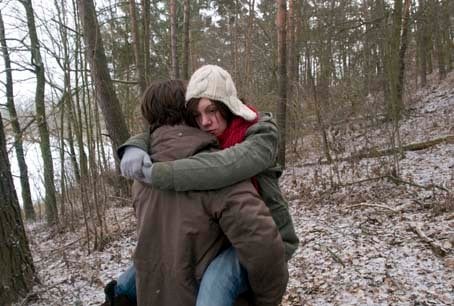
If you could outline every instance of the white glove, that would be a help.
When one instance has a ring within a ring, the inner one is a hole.
[[[151,168],[152,164],[150,157],[147,152],[137,147],[131,146],[126,146],[123,156],[121,160],[120,165],[121,174],[126,177],[137,180],[143,181],[144,179],[142,168]]]

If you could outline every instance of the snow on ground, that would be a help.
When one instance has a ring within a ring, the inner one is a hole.
[[[48,232],[45,223],[37,223],[27,226],[28,235],[36,270],[38,274],[39,284],[34,287],[33,291],[21,305],[100,305],[104,300],[103,288],[105,284],[111,280],[117,278],[119,274],[125,270],[131,262],[131,257],[136,243],[135,234],[135,218],[131,207],[115,207],[109,213],[109,219],[111,223],[108,227],[111,234],[110,241],[102,252],[94,251],[88,252],[85,242],[79,237],[85,237],[82,228],[75,233],[56,234]]]
[[[337,163],[333,165],[314,165],[313,160],[308,159],[298,166],[288,169],[282,180],[283,190],[287,193],[301,245],[290,264],[291,277],[283,305],[454,305],[454,197],[454,144],[452,140],[423,150],[406,152],[405,157],[398,161],[402,181],[397,183],[387,176],[394,163],[392,156]],[[401,126],[402,143],[406,144],[428,140],[454,134],[454,81],[451,74],[451,80],[438,88],[418,93],[419,97]],[[385,129],[371,129],[361,136],[350,135],[357,147],[366,143],[370,146],[387,143]],[[439,255],[415,233],[416,227],[440,244],[447,253],[443,256]],[[444,189],[450,190],[452,197],[448,197]]]
[[[287,292],[281,306],[312,305],[454,305],[454,199],[452,195],[454,188],[454,144],[451,140],[423,150],[406,152],[405,157],[398,160],[401,181],[394,180],[389,175],[396,161],[392,156],[340,162],[330,165],[317,163],[318,154],[311,151],[311,141],[304,141],[304,159],[289,166],[280,182],[287,197],[301,244],[289,264],[290,278]],[[135,245],[135,223],[131,208],[114,206],[108,213],[118,216],[109,218],[110,241],[102,252],[88,252],[79,232],[61,234],[49,233],[44,224],[38,223],[27,225],[33,255],[40,282],[21,305],[99,305],[103,300],[103,286],[127,268]],[[449,79],[437,87],[428,88],[415,94],[409,113],[402,122],[400,130],[403,144],[419,142],[454,134],[454,73]],[[346,153],[351,154],[353,149],[387,145],[389,132],[382,127],[369,127],[367,131],[349,131]],[[416,228],[438,244],[445,253],[441,255],[417,234]]]

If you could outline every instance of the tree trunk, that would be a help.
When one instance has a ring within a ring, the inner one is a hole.
[[[253,77],[252,60],[252,55],[251,57],[252,52],[253,40],[252,38],[254,34],[255,0],[250,1],[248,3],[249,12],[247,30],[246,34],[245,49],[245,61],[244,68],[245,66],[244,73],[244,83],[242,92],[244,93],[252,91],[252,81]]]
[[[394,0],[393,21],[390,37],[385,56],[385,63],[387,74],[388,85],[390,97],[387,102],[387,116],[389,120],[396,120],[400,119],[401,111],[401,101],[399,101],[398,87],[400,66],[399,56],[401,43],[402,17],[402,0]]]
[[[107,62],[100,31],[96,15],[94,4],[92,0],[78,0],[77,2],[82,23],[85,43],[87,47],[87,55],[91,68],[91,75],[95,85],[98,103],[102,111],[106,124],[107,129],[112,142],[114,152],[117,147],[125,142],[129,137],[129,133],[126,126],[118,98],[115,93],[111,78],[108,71]]]
[[[171,46],[171,67],[172,69],[171,78],[176,79],[180,78],[179,77],[178,57],[177,48],[177,27],[176,4],[176,0],[170,0],[169,6],[170,14],[170,24]]]
[[[443,25],[443,36],[444,48],[446,57],[445,60],[447,73],[448,72],[452,71],[453,67],[454,55],[454,39],[453,35],[454,35],[451,24],[452,15],[453,13],[449,6],[450,1],[452,5],[452,1],[448,0],[443,0],[441,6],[442,4],[442,16],[441,21]]]
[[[72,123],[74,127],[79,156],[79,164],[80,168],[78,182],[82,183],[81,178],[87,177],[88,171],[88,167],[87,158],[84,146],[83,136],[82,115],[80,104],[81,104],[81,99],[83,99],[85,90],[87,85],[86,78],[86,62],[82,56],[81,35],[82,30],[79,21],[78,23],[79,18],[75,18],[76,28],[77,32],[76,37],[75,56],[77,60],[75,62],[75,86],[77,89],[75,92],[75,98],[74,105],[71,106],[73,117]],[[82,84],[79,86],[79,80],[82,80]],[[76,15],[78,11],[74,7]],[[79,71],[81,71],[81,76],[79,76]],[[79,90],[80,87],[83,90]],[[74,17],[79,17],[78,15]]]
[[[401,43],[399,53],[399,73],[397,87],[397,98],[401,110],[403,107],[403,94],[405,83],[405,56],[408,44],[408,39],[409,23],[411,0],[405,0],[404,4],[403,13],[402,30]],[[400,109],[399,112],[400,114]]]
[[[428,20],[427,19],[427,13],[425,7],[425,0],[419,0],[419,16],[417,20],[417,24],[418,46],[417,51],[418,49],[418,69],[420,81],[422,86],[425,86],[427,82],[427,50],[428,46],[427,31],[428,26],[427,25]]]
[[[190,18],[190,4],[189,0],[184,0],[184,11],[183,32],[183,54],[182,73],[182,77],[185,81],[189,79],[189,40]]]
[[[278,74],[279,78],[278,85],[278,94],[277,117],[277,122],[280,132],[278,161],[283,168],[285,168],[285,159],[286,137],[286,118],[287,96],[287,85],[286,52],[286,28],[285,30],[286,22],[286,0],[276,0],[277,7],[276,22],[277,29],[278,51]]]
[[[439,80],[445,79],[447,74],[446,67],[445,54],[445,50],[443,42],[442,15],[443,14],[441,5],[435,0],[433,4],[434,20],[434,26],[435,28],[434,32],[435,48],[437,56],[437,60],[439,76]]]
[[[150,71],[151,67],[150,60],[151,60],[150,55],[150,43],[151,39],[150,34],[150,0],[142,0],[141,4],[142,10],[142,18],[143,40],[143,57],[144,61],[143,62],[145,78],[145,82],[147,86],[150,82]]]
[[[287,22],[288,54],[288,66],[287,70],[288,74],[288,101],[292,101],[293,91],[294,93],[295,75],[296,57],[295,32],[295,21],[296,21],[295,17],[294,4],[295,0],[289,0],[288,15]],[[289,104],[292,105],[292,102]]]
[[[9,53],[6,41],[4,25],[1,12],[0,13],[0,38],[3,56],[5,64],[6,80],[6,86],[7,106],[10,117],[11,124],[14,134],[14,145],[20,173],[20,178],[22,198],[25,215],[26,220],[35,220],[36,216],[33,206],[30,189],[27,165],[25,161],[22,138],[22,133],[17,116],[14,100],[13,83]]]
[[[140,38],[137,18],[135,0],[129,0],[129,7],[131,22],[132,41],[134,52],[135,61],[136,67],[136,74],[138,81],[140,89],[141,94],[145,93],[146,87],[146,83],[143,62],[143,55],[142,51]]]
[[[6,142],[2,119],[0,111],[0,193],[2,196],[0,203],[0,299],[0,305],[8,305],[17,301],[19,297],[25,296],[32,286],[35,273],[31,254],[26,236],[11,172],[7,153]]]
[[[71,83],[70,78],[71,74],[69,54],[69,48],[67,30],[67,19],[66,6],[64,0],[60,0],[60,4],[55,0],[55,6],[57,13],[59,32],[63,49],[62,67],[64,75],[64,90],[61,98],[60,119],[60,146],[59,150],[60,156],[60,207],[61,219],[66,223],[66,198],[67,200],[66,191],[66,185],[67,187],[66,176],[67,170],[65,164],[65,124],[70,126],[72,121],[69,118],[66,108],[71,106],[70,102],[71,98]],[[68,139],[73,136],[70,133]],[[67,117],[68,119],[67,124],[66,123]],[[71,131],[69,128],[67,131]]]
[[[30,38],[30,44],[32,56],[32,61],[34,65],[36,77],[36,90],[35,94],[36,116],[36,120],[38,127],[40,138],[40,147],[43,160],[43,164],[45,191],[46,217],[48,225],[53,225],[58,223],[58,216],[54,180],[54,169],[50,146],[49,132],[46,120],[45,99],[45,79],[44,64],[41,57],[39,43],[37,35],[34,16],[34,12],[31,0],[21,0],[21,2],[25,8],[27,17],[27,21]]]

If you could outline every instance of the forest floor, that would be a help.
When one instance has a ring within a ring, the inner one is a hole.
[[[290,276],[287,292],[281,306],[312,305],[454,305],[454,140],[451,138],[422,150],[408,151],[400,159],[392,155],[371,158],[351,158],[329,164],[319,163],[320,152],[314,151],[318,137],[314,135],[304,137],[298,156],[291,161],[281,180],[281,186],[287,197],[301,244],[289,264]],[[135,242],[135,220],[131,207],[115,207],[107,211],[111,239],[102,252],[87,252],[81,240],[83,230],[63,234],[49,233],[44,223],[27,224],[27,231],[40,283],[35,286],[31,294],[18,305],[98,305],[104,300],[103,287],[109,281],[116,278],[130,264]],[[454,73],[442,83],[419,91],[412,97],[409,112],[401,122],[400,131],[403,145],[430,141],[454,134]],[[391,128],[379,123],[365,127],[358,122],[333,132],[331,140],[343,144],[336,157],[350,156],[374,147],[380,150],[389,148]]]

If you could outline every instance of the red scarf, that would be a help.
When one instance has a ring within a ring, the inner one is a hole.
[[[256,109],[248,105],[249,108],[254,111],[257,115],[256,119],[252,121],[247,121],[241,117],[237,116],[234,116],[230,123],[222,134],[218,136],[218,140],[221,148],[224,149],[234,146],[236,144],[240,143],[244,140],[247,129],[254,124],[258,122],[258,115]],[[251,180],[253,184],[257,191],[259,191],[259,187],[256,178],[252,176]]]

